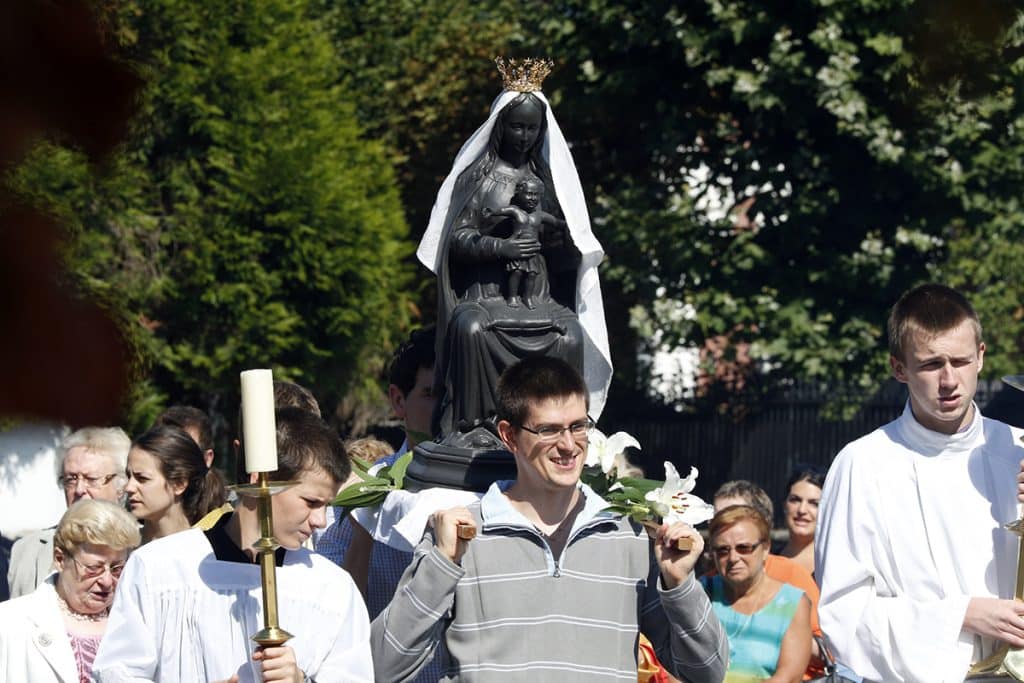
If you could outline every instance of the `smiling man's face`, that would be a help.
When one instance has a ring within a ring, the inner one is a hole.
[[[566,428],[570,425],[586,422],[588,418],[586,401],[583,396],[572,395],[567,397],[551,398],[530,404],[528,414],[522,425],[511,425],[504,421],[499,425],[503,440],[515,458],[517,466],[517,486],[538,494],[575,487],[579,480],[586,457],[588,443],[586,436],[574,437],[568,429],[564,429],[554,442],[546,442],[528,429],[537,430],[543,427]]]

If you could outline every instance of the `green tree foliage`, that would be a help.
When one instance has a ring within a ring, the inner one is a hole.
[[[502,91],[492,58],[507,52],[509,44],[519,38],[516,4],[491,0],[362,0],[356,3],[324,0],[322,12],[340,59],[343,83],[354,96],[358,119],[370,134],[381,139],[391,149],[402,192],[404,209],[414,237],[422,236],[438,189],[462,143],[487,116],[491,100]]]
[[[958,280],[979,293],[998,283],[1006,292],[992,316],[1021,319],[1018,252],[1008,255],[1005,241],[1017,244],[1024,215],[1019,204],[1022,154],[1020,13],[1010,0],[981,4],[955,0],[825,0],[770,4],[756,0],[649,1],[563,0],[550,6],[537,3],[537,27],[523,32],[532,51],[548,50],[564,67],[546,91],[555,98],[589,194],[597,231],[610,255],[605,270],[615,326],[622,330],[629,307],[635,331],[660,331],[660,341],[701,345],[711,338],[729,340],[722,364],[748,349],[761,378],[771,381],[797,376],[873,387],[884,374],[884,320],[887,308],[905,288],[939,274],[956,281],[966,258],[976,261]],[[629,356],[630,336],[613,334],[617,364]],[[1002,240],[988,241],[1001,228]]]
[[[342,66],[320,15],[301,0],[198,3],[186,0],[119,3],[113,23],[129,57],[147,78],[140,116],[121,153],[101,172],[88,167],[79,153],[51,145],[40,149],[12,179],[21,191],[65,217],[75,229],[67,259],[86,290],[121,311],[149,369],[136,397],[141,424],[167,399],[193,402],[233,418],[240,369],[273,366],[276,375],[312,387],[329,414],[344,396],[361,401],[379,400],[378,376],[388,352],[399,342],[409,321],[410,242],[386,148],[361,133],[350,94],[338,83]]]
[[[953,195],[962,207],[962,212],[950,225],[948,231],[949,258],[936,268],[936,277],[969,292],[983,322],[988,349],[984,371],[991,377],[1020,373],[1024,364],[1024,241],[1024,158],[1022,144],[1024,131],[1024,15],[1020,15],[1006,38],[1006,50],[989,56],[1000,68],[991,70],[985,89],[979,96],[940,113],[949,121],[945,136],[939,141],[956,164],[951,184]]]

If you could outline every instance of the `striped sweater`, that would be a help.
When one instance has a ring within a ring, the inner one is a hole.
[[[662,588],[650,539],[640,526],[603,510],[608,504],[582,484],[586,504],[577,517],[561,557],[556,562],[542,534],[509,504],[503,492],[512,482],[494,483],[481,501],[469,508],[480,530],[457,566],[436,549],[430,530],[419,545],[391,603],[373,623],[371,642],[377,681],[393,683],[411,678],[427,659],[436,642],[444,638],[449,651],[443,681],[470,683],[474,681],[618,681],[633,683],[637,680],[637,639],[640,630],[653,642],[660,660],[676,676],[692,683],[723,680],[728,661],[728,642],[706,596],[692,576],[670,591]]]

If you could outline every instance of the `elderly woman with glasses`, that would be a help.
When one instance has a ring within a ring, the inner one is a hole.
[[[136,519],[121,507],[111,502],[86,498],[73,504],[59,522],[54,538],[54,562],[57,570],[32,593],[0,604],[0,681],[18,681],[74,683],[91,680],[92,663],[107,625],[107,618],[119,577],[130,551],[141,543]]]
[[[776,683],[795,683],[802,680],[811,652],[810,602],[801,590],[771,578],[764,571],[764,563],[769,551],[769,527],[765,517],[751,506],[734,505],[720,510],[710,522],[710,548],[718,574],[702,579],[714,610],[727,633],[730,649],[729,667],[725,679],[726,683],[744,683],[767,680]]]
[[[125,469],[131,441],[122,429],[114,427],[86,427],[69,434],[61,444],[58,483],[62,489],[68,506],[83,498],[120,502],[125,481]],[[53,570],[53,541],[55,526],[23,535],[12,547],[8,580],[12,599],[31,593]]]

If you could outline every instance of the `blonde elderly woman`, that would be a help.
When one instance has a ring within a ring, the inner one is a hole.
[[[107,624],[107,618],[120,574],[130,551],[139,546],[141,538],[136,518],[113,502],[86,498],[72,504],[58,524],[54,538],[54,563],[57,570],[32,593],[0,604],[0,681],[18,681],[74,683],[91,680],[92,663]]]

